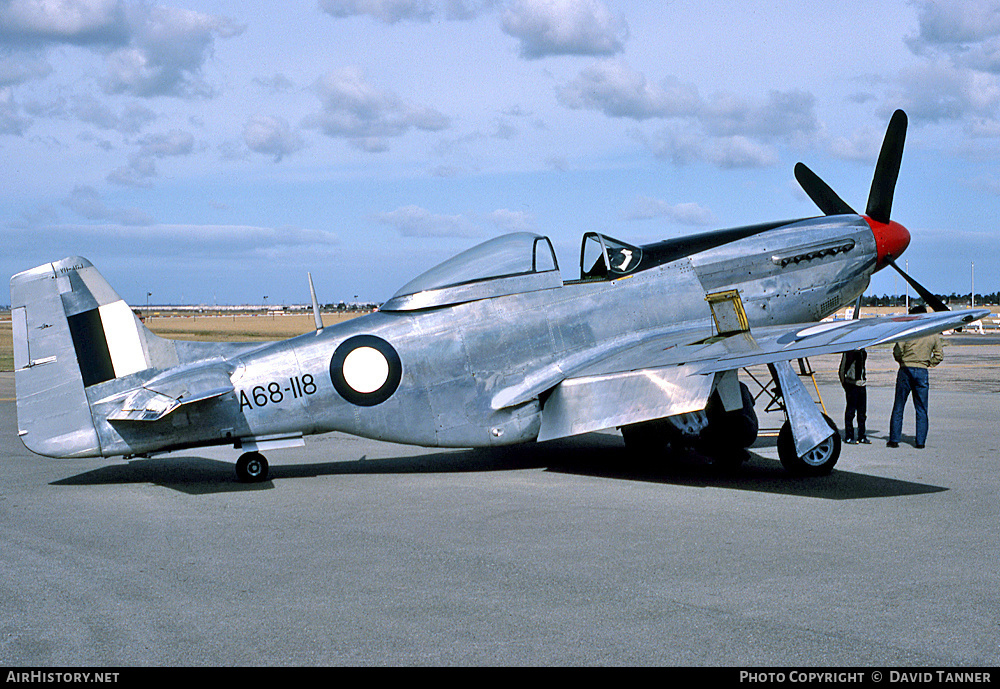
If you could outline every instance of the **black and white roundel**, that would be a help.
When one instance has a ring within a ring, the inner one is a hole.
[[[374,406],[386,400],[396,391],[401,379],[402,368],[400,359],[396,351],[387,341],[372,335],[357,335],[346,340],[338,346],[333,355],[330,365],[330,373],[333,384],[338,393],[347,401],[360,406]]]

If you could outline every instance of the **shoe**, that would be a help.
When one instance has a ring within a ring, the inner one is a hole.
[[[871,444],[871,441],[865,437],[860,437],[857,442],[861,444]]]
[[[855,440],[852,438],[845,438],[844,441],[847,444],[855,444]]]
[[[915,447],[917,449],[924,449],[926,445],[922,444],[915,444],[914,448]]]
[[[891,448],[898,448],[899,446],[898,442],[892,441],[887,441],[886,446],[886,447]]]

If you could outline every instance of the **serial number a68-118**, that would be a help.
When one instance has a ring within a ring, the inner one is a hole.
[[[284,382],[272,381],[265,384],[255,386],[249,390],[240,390],[240,412],[247,408],[251,409],[264,407],[270,404],[277,404],[290,399],[295,399],[314,394],[317,389],[313,376],[305,373],[301,378],[297,376],[290,377]]]

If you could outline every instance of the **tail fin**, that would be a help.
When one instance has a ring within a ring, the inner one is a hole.
[[[19,434],[26,447],[35,453],[55,457],[101,456],[101,446],[93,421],[87,392],[92,386],[150,368],[158,354],[155,339],[88,260],[78,257],[71,257],[14,275],[10,282],[13,332],[15,378]]]

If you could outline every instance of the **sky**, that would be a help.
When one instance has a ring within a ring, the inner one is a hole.
[[[321,302],[384,301],[407,281],[451,255],[504,232],[531,231],[551,237],[565,278],[577,277],[581,235],[594,230],[636,245],[716,229],[820,214],[792,177],[794,164],[802,160],[855,209],[864,211],[882,137],[893,110],[906,110],[910,125],[891,217],[911,230],[912,242],[901,261],[915,278],[937,293],[1000,291],[1000,0],[849,0],[826,4],[768,0],[645,2],[626,0],[302,0],[262,1],[0,0],[0,271],[7,276],[65,256],[84,255],[131,304],[307,304],[309,271]],[[869,294],[903,293],[903,281],[888,269],[874,276]]]

